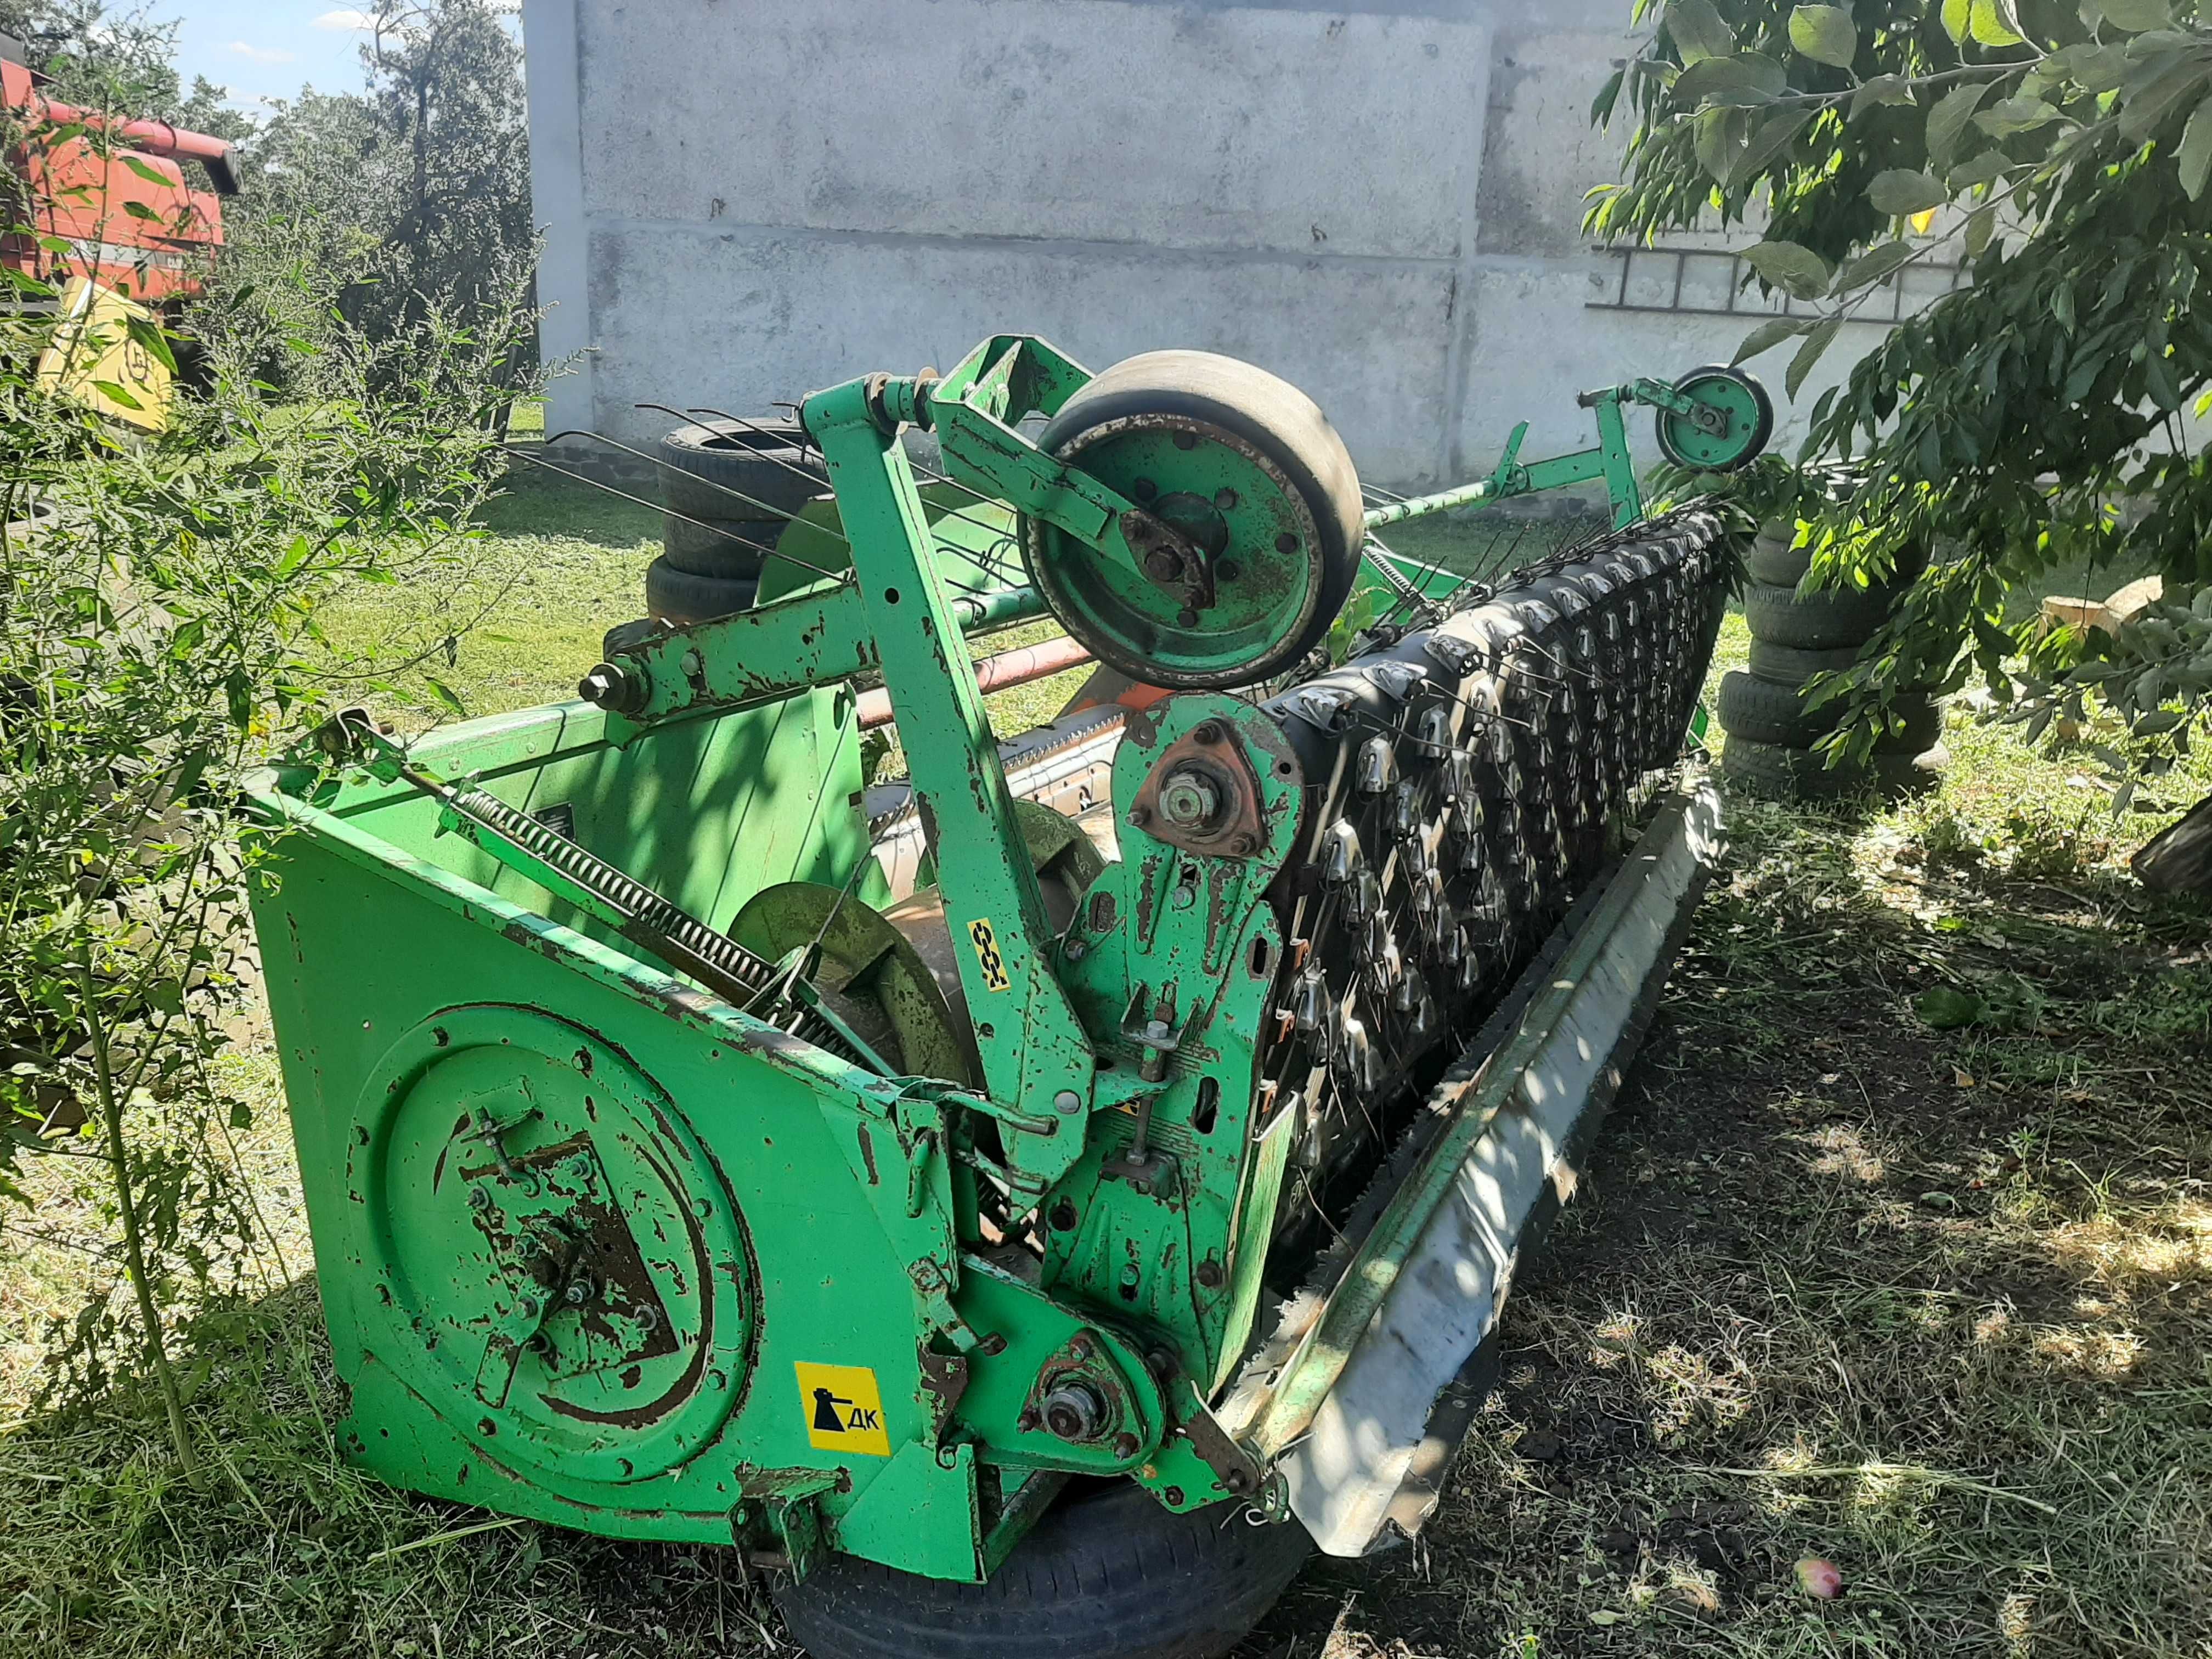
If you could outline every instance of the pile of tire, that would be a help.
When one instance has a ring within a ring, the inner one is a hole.
[[[1850,668],[1925,565],[1925,555],[1902,556],[1892,578],[1862,589],[1849,586],[1802,592],[1813,558],[1810,547],[1798,544],[1795,521],[1778,520],[1762,526],[1746,559],[1749,580],[1742,602],[1752,640],[1747,671],[1728,673],[1721,686],[1717,714],[1728,737],[1720,766],[1723,777],[1758,792],[1805,800],[1831,800],[1873,792],[1892,797],[1932,787],[1947,757],[1941,745],[1942,711],[1932,693],[1922,688],[1899,691],[1889,703],[1892,724],[1865,759],[1832,766],[1816,746],[1844,721],[1850,699],[1840,696],[1808,707],[1808,683],[1820,675]]]
[[[748,608],[754,603],[763,557],[774,549],[789,519],[829,488],[821,455],[796,422],[780,416],[750,421],[713,420],[680,426],[660,441],[657,460],[664,516],[664,552],[647,567],[645,581],[647,611],[653,617],[679,623],[705,620]]]

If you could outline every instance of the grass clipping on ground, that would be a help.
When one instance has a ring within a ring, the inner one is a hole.
[[[2076,750],[2030,748],[1954,709],[1942,789],[1910,807],[1857,816],[1732,801],[1733,855],[1701,908],[1650,1037],[1559,1227],[1507,1305],[1501,1378],[1419,1542],[1369,1562],[1316,1561],[1246,1649],[1250,1659],[1463,1659],[1565,1655],[2212,1655],[2212,909],[2142,895],[2120,862],[2165,817],[2142,811],[2116,827]],[[67,1171],[28,1224],[10,1215],[0,1280],[0,1653],[24,1658],[303,1659],[305,1656],[745,1656],[790,1650],[772,1611],[726,1551],[617,1544],[398,1494],[345,1468],[336,1443],[343,1412],[310,1278],[204,1314],[181,1334],[195,1424],[213,1468],[197,1490],[173,1475],[155,1398],[130,1376],[67,1409],[32,1403],[41,1327],[106,1276],[95,1187]],[[634,591],[653,534],[649,515],[544,522],[546,497],[498,532],[529,570],[489,640],[464,642],[447,678],[483,710],[556,694]],[[270,1053],[259,1037],[234,1061],[238,1091],[258,1109],[239,1148],[294,1269],[307,1259]],[[1808,1598],[1793,1569],[1807,1557],[1835,1564],[1841,1595]],[[1714,674],[1741,661],[1745,636],[1732,617]],[[2168,813],[2212,783],[2203,775],[2169,781]]]

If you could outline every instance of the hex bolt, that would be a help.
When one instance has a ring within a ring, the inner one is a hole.
[[[468,1198],[468,1203],[471,1208],[479,1212],[486,1211],[491,1207],[493,1200],[489,1191],[482,1187],[471,1188]]]
[[[563,1292],[563,1299],[570,1307],[580,1307],[591,1298],[592,1289],[587,1281],[579,1279],[570,1283]]]
[[[536,1297],[525,1296],[520,1298],[517,1304],[517,1311],[520,1317],[527,1320],[533,1320],[538,1317],[542,1310],[542,1304]]]
[[[1166,778],[1160,790],[1158,799],[1161,813],[1170,824],[1185,830],[1201,830],[1210,826],[1220,815],[1223,804],[1219,789],[1212,777],[1193,767],[1179,767]]]
[[[648,687],[641,678],[622,665],[605,661],[590,670],[579,683],[578,692],[581,699],[613,713],[634,713],[644,705]]]
[[[1106,1428],[1106,1405],[1096,1389],[1081,1379],[1069,1379],[1056,1385],[1042,1401],[1042,1416],[1046,1428],[1059,1439],[1075,1443],[1096,1441]]]

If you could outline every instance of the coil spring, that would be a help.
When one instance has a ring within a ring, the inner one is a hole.
[[[450,798],[455,810],[516,844],[606,905],[628,917],[635,928],[672,945],[680,953],[723,977],[746,994],[743,1007],[772,995],[781,976],[775,966],[700,921],[696,917],[542,823],[479,789],[461,789]],[[814,1010],[800,1006],[795,1021],[781,1028],[850,1060],[860,1058],[834,1026]]]

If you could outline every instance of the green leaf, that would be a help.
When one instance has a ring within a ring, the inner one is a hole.
[[[1773,112],[1764,118],[1742,151],[1732,160],[1725,183],[1736,185],[1755,176],[1781,153],[1812,118],[1813,110],[1802,108]]]
[[[1955,88],[1938,100],[1929,113],[1925,131],[1925,148],[1930,166],[1938,170],[1947,167],[1967,125],[1990,89],[1987,83],[1973,83]]]
[[[231,1103],[229,1114],[229,1125],[232,1129],[237,1131],[251,1130],[254,1121],[251,1107],[244,1101],[234,1101]]]
[[[1969,32],[1974,40],[1986,46],[2002,47],[2023,44],[2023,38],[2011,25],[2015,20],[2009,16],[2012,8],[2008,0],[1971,0]]]
[[[2212,96],[2208,96],[2191,114],[2176,154],[2180,183],[2191,201],[2201,198],[2212,170]]]
[[[1785,375],[1785,391],[1794,401],[1803,383],[1837,335],[1842,322],[1841,317],[1830,317],[1818,325],[1806,338],[1793,357]]]
[[[142,410],[145,406],[124,386],[118,383],[103,380],[94,380],[89,384],[104,397],[130,410]]]
[[[1979,996],[1949,987],[1936,987],[1913,998],[1911,1006],[1916,1015],[1933,1030],[1944,1030],[1961,1029],[1979,1022],[1987,1012],[1987,1006]]]
[[[1737,109],[1711,107],[1700,111],[1692,119],[1693,145],[1698,161],[1711,177],[1725,185],[1731,174],[1735,160],[1744,149],[1744,141],[1740,129],[1743,118]]]
[[[1942,0],[1941,19],[1945,31],[1954,43],[1965,43],[1971,26],[1972,0]]]
[[[1969,217],[1966,228],[1966,247],[1970,257],[1978,258],[1989,247],[1995,231],[1996,218],[1995,206],[1984,205],[1976,210]]]
[[[1849,67],[1856,55],[1857,31],[1848,9],[1834,5],[1800,5],[1792,11],[1788,23],[1792,46],[1803,55],[1821,63],[1838,67]]]
[[[2016,166],[2001,151],[1994,149],[1983,152],[1971,160],[1949,168],[1945,174],[1946,184],[1954,193],[1993,182],[2004,176]]]
[[[134,200],[125,199],[120,204],[126,215],[139,221],[158,222],[160,216],[145,204]]]
[[[1705,58],[1682,71],[1669,92],[1676,105],[1686,107],[1700,105],[1748,106],[1768,102],[1787,88],[1787,77],[1778,62],[1762,54],[1748,53],[1723,58]]]
[[[126,152],[119,152],[118,157],[128,169],[145,181],[166,188],[174,188],[174,181],[137,155]]]
[[[1915,250],[1911,243],[1901,240],[1879,244],[1844,268],[1836,278],[1832,292],[1839,296],[1885,280],[1914,257]]]
[[[1975,124],[1992,137],[2002,138],[2028,131],[2063,118],[2059,110],[2037,98],[2019,96],[2005,99],[1974,117]]]
[[[1799,299],[1818,298],[1827,291],[1832,276],[1828,267],[1820,256],[1801,245],[1788,241],[1767,240],[1741,251],[1741,257],[1765,281]]]
[[[469,712],[465,702],[454,690],[440,680],[425,676],[425,684],[439,702],[456,715],[465,718]]]
[[[1777,317],[1762,323],[1747,335],[1730,360],[1731,364],[1740,363],[1765,352],[1785,339],[1797,337],[1808,331],[1813,325],[1809,320],[1791,317]]]
[[[1671,0],[1666,9],[1666,27],[1686,67],[1704,59],[1729,56],[1736,50],[1735,35],[1708,0]]]
[[[1951,196],[1942,183],[1929,173],[1890,168],[1876,173],[1867,191],[1868,198],[1876,210],[1887,215],[1910,216],[1944,204]]]
[[[2166,0],[2085,0],[2083,11],[2094,9],[2101,14],[2105,21],[2121,30],[2132,33],[2170,27],[2173,19]]]
[[[303,533],[296,535],[272,568],[272,575],[278,580],[288,578],[297,571],[307,561],[312,550],[308,538]]]
[[[1916,101],[1907,80],[1900,75],[1886,74],[1870,77],[1854,90],[1849,106],[1849,116],[1855,119],[1868,108],[1887,105],[1908,105]]]
[[[2206,78],[2206,67],[2201,59],[2187,58],[2169,62],[2155,59],[2148,72],[2140,67],[2122,90],[2121,134],[2130,143],[2140,143],[2165,121],[2185,100],[2194,98]]]
[[[127,336],[138,343],[173,376],[179,372],[178,365],[164,331],[158,323],[149,318],[126,314]]]

